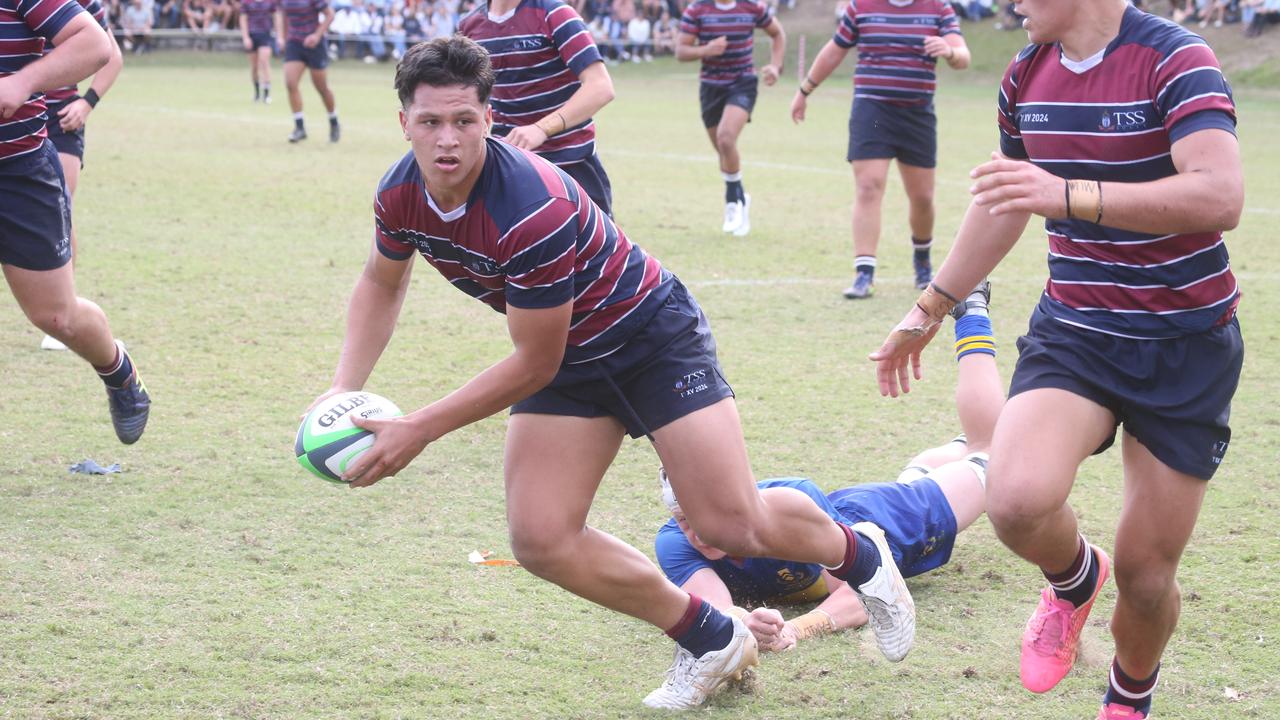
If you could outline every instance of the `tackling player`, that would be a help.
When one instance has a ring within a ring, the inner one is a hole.
[[[750,228],[749,212],[751,199],[744,189],[737,141],[754,108],[760,78],[768,86],[775,84],[783,68],[786,40],[783,27],[767,3],[755,0],[733,0],[723,3],[712,0],[696,0],[687,6],[681,18],[675,56],[680,61],[701,61],[700,82],[700,98],[702,121],[719,157],[720,168],[725,184],[725,207],[722,231],[739,236],[748,235]],[[770,39],[771,58],[757,77],[753,63],[754,32],[756,28],[764,29]]]
[[[77,82],[102,69],[113,54],[113,42],[79,3],[56,0],[35,0],[21,3],[0,2],[0,16],[11,51],[0,57],[0,265],[10,290],[30,321],[93,365],[106,386],[113,425],[119,439],[126,444],[137,442],[145,427],[151,401],[126,350],[112,335],[102,308],[75,293],[70,236],[69,201],[58,152],[47,138],[45,92]],[[53,43],[53,51],[40,56],[45,43]]]
[[[950,302],[946,292],[987,274],[1014,245],[1032,214],[1044,217],[1049,246],[1049,280],[1020,347],[1009,398],[993,437],[987,512],[1002,542],[1041,569],[1049,583],[1023,635],[1021,673],[1025,688],[1045,693],[1070,671],[1084,622],[1112,567],[1106,554],[1081,536],[1068,499],[1079,463],[1110,446],[1122,424],[1123,504],[1115,537],[1116,606],[1110,624],[1116,650],[1099,719],[1148,718],[1162,653],[1179,617],[1178,562],[1195,525],[1208,482],[1224,457],[1230,437],[1229,410],[1242,365],[1243,347],[1236,311],[1240,294],[1223,239],[1243,212],[1243,182],[1232,98],[1213,51],[1191,31],[1118,0],[1017,0],[1031,44],[1010,63],[999,94],[1000,155],[972,171],[974,200],[935,283],[874,355],[882,394],[908,390],[908,363],[919,378],[919,354]]]
[[[334,17],[334,12],[327,0],[279,0],[283,14],[286,40],[284,62],[285,79],[295,126],[288,139],[290,143],[296,143],[306,139],[300,81],[304,69],[309,69],[312,82],[323,102],[329,117],[330,142],[339,142],[340,128],[334,96],[327,83],[326,69],[329,60],[324,41],[325,34]]]
[[[881,532],[856,532],[828,517],[802,495],[763,498],[753,482],[732,391],[719,366],[706,317],[678,279],[632,242],[566,173],[532,153],[487,136],[491,118],[487,102],[494,78],[487,52],[471,40],[459,35],[417,44],[400,61],[396,75],[403,133],[413,148],[384,175],[375,198],[376,231],[367,263],[350,299],[345,340],[329,394],[362,388],[390,339],[407,290],[415,251],[459,289],[505,315],[514,351],[451,394],[399,419],[357,423],[376,434],[376,442],[343,476],[357,488],[399,472],[437,438],[511,406],[504,457],[508,520],[514,554],[528,570],[598,604],[654,624],[677,642],[676,659],[663,685],[644,700],[651,707],[692,708],[756,660],[756,642],[744,625],[670,583],[645,555],[585,522],[594,495],[625,434],[649,437],[680,496],[689,522],[705,538],[736,553],[819,562],[860,591],[882,650],[892,661],[904,658],[914,637],[914,607]]]
[[[933,97],[936,85],[936,63],[940,57],[956,70],[967,68],[971,57],[950,4],[941,0],[853,0],[847,4],[835,35],[819,52],[792,101],[791,114],[796,123],[804,121],[808,97],[839,65],[856,44],[859,55],[854,79],[854,100],[850,115],[847,160],[851,163],[855,182],[853,229],[855,258],[853,283],[843,293],[847,299],[868,298],[872,293],[881,226],[881,208],[890,161],[895,158],[908,199],[915,285],[923,289],[932,277],[930,254],[935,217],[934,198],[937,136]]]
[[[497,78],[490,101],[494,116],[493,134],[518,147],[538,153],[573,177],[597,206],[612,216],[611,183],[596,153],[594,115],[614,98],[612,80],[589,30],[573,7],[560,0],[497,0],[480,4],[458,23],[458,32],[469,37],[488,50]]]
[[[241,0],[239,23],[244,46],[249,59],[254,90],[254,101],[270,104],[270,68],[272,55],[277,51],[276,39],[281,21],[279,0]]]
[[[112,47],[111,57],[106,64],[94,74],[89,90],[80,97],[77,85],[73,84],[52,90],[45,94],[47,120],[46,125],[47,136],[57,150],[69,198],[73,199],[77,188],[85,150],[85,124],[89,115],[114,83],[123,65],[122,52],[108,28],[105,9],[98,0],[77,0],[101,27],[107,31]],[[41,347],[47,350],[66,350],[67,346],[47,333],[42,340]],[[70,230],[72,263],[78,250],[75,227],[73,222]],[[52,50],[52,43],[45,46],[46,53]]]
[[[988,311],[989,287],[985,284],[956,309],[957,410],[964,434],[946,445],[924,451],[913,460],[895,482],[856,485],[824,495],[812,481],[794,477],[759,482],[763,495],[777,491],[769,488],[792,488],[801,492],[833,519],[848,524],[870,522],[882,529],[904,578],[922,574],[948,563],[956,536],[983,514],[986,452],[1004,396],[995,358],[995,345]],[[867,613],[852,589],[818,565],[752,557],[734,557],[703,542],[689,526],[672,490],[662,475],[663,501],[674,517],[661,528],[655,542],[656,559],[668,578],[686,591],[704,597],[722,610],[741,616],[763,650],[787,650],[803,639],[864,625]],[[786,621],[777,610],[763,606],[816,602],[821,603],[808,613]],[[749,612],[737,606],[760,605]]]

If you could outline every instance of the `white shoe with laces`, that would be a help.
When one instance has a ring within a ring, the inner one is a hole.
[[[851,526],[852,530],[872,540],[880,555],[881,564],[871,579],[854,589],[868,613],[868,622],[876,637],[877,645],[886,658],[892,662],[902,661],[908,653],[914,641],[915,625],[915,612],[914,603],[893,557],[882,529],[871,522],[861,522]]]
[[[740,205],[740,223],[733,229],[733,234],[738,237],[746,236],[750,230],[749,212],[751,203],[751,196],[744,193],[744,200]]]
[[[744,208],[743,204],[735,201],[726,203],[724,213],[724,221],[722,227],[722,231],[726,233],[734,233],[742,222],[744,215]]]
[[[709,652],[698,658],[677,644],[673,665],[668,670],[663,684],[648,695],[643,701],[644,705],[657,709],[681,710],[697,707],[730,680],[739,680],[745,670],[758,664],[757,641],[742,621],[735,617],[730,617],[734,629],[733,638],[723,650]]]

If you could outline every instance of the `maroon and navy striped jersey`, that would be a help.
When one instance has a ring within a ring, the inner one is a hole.
[[[412,151],[391,167],[380,183],[375,200],[375,246],[386,258],[406,261],[416,250],[458,289],[503,313],[508,306],[528,309],[547,308],[574,303],[564,365],[575,365],[603,357],[618,349],[653,316],[673,287],[673,276],[625,235],[568,175],[544,159],[495,139],[487,139],[484,166],[465,206],[442,213],[430,198]]]
[[[906,106],[926,105],[931,102],[936,88],[936,59],[929,56],[924,49],[925,38],[961,33],[958,20],[950,4],[941,0],[914,0],[905,4],[891,0],[851,0],[846,7],[833,40],[839,46],[846,49],[857,46],[858,54],[854,80],[855,96]]]
[[[84,9],[89,12],[103,29],[110,32],[107,22],[105,9],[99,0],[76,0]],[[78,95],[78,86],[74,84],[46,92],[46,104],[52,105],[70,100]],[[44,54],[51,52],[53,48],[52,43],[46,43]]]
[[[280,0],[241,0],[241,11],[247,22],[247,30],[251,35],[260,34],[270,34],[274,32],[274,20],[275,14],[280,7]]]
[[[301,41],[318,29],[319,25],[319,16],[329,5],[328,0],[280,0],[280,6],[285,12],[285,27],[286,41]]]
[[[1235,111],[1231,93],[1214,54],[1202,38],[1176,24],[1128,6],[1118,33],[1095,66],[1088,62],[1069,69],[1058,45],[1030,45],[1011,62],[1001,85],[998,116],[1002,152],[1008,157],[1028,160],[1058,177],[1132,183],[1153,181],[1176,174],[1170,145],[1189,134],[1211,128],[1235,133]],[[1240,297],[1221,232],[1156,235],[1128,231],[1073,219],[1048,219],[1045,224],[1049,243],[1049,278],[1041,306],[1055,319],[1075,326],[1126,337],[1157,339],[1196,333],[1232,319]]]
[[[753,76],[755,72],[753,59],[754,29],[767,27],[774,18],[773,11],[767,4],[753,0],[737,0],[727,3],[719,3],[714,0],[694,0],[685,10],[680,21],[680,33],[696,36],[699,46],[724,36],[727,42],[725,52],[719,56],[702,58],[700,78],[702,82],[717,85],[728,85],[745,76]]]
[[[84,12],[84,8],[75,0],[0,0],[0,78],[7,77],[18,72],[28,64],[41,58],[48,43],[78,14]],[[0,124],[0,160],[32,152],[40,148],[46,135],[46,103],[44,93],[35,93],[9,118]]]
[[[523,0],[511,14],[500,18],[490,17],[488,3],[483,3],[459,22],[458,32],[474,40],[489,52],[496,75],[491,101],[494,118],[493,134],[503,137],[515,127],[532,124],[562,107],[580,86],[578,75],[593,63],[602,62],[602,57],[581,17],[569,6],[558,0]],[[589,118],[549,138],[535,151],[555,164],[569,164],[590,158],[595,152],[595,127],[593,119]]]

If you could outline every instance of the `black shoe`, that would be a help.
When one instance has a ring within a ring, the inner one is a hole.
[[[296,126],[295,128],[287,140],[291,143],[296,143],[307,139],[307,135],[305,129]]]
[[[976,307],[988,307],[990,301],[991,285],[989,280],[984,280],[960,302],[951,309],[949,313],[954,319],[958,320],[968,312],[969,308]],[[971,298],[974,294],[981,295],[981,300]]]
[[[125,444],[133,444],[142,436],[149,416],[149,409],[151,402],[148,393],[135,368],[133,376],[123,388],[107,388],[110,413],[113,426],[119,440]]]
[[[330,128],[329,139],[331,143],[339,142],[341,133],[340,126],[337,122],[330,122]]]
[[[915,277],[915,288],[923,290],[928,286],[932,279],[932,275],[931,264],[929,260],[920,261],[913,260],[914,273]]]

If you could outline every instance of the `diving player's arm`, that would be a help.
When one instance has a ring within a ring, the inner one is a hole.
[[[784,67],[786,44],[786,36],[782,24],[775,16],[764,29],[770,40],[770,63],[761,68],[761,78],[767,87],[775,84]]]
[[[111,42],[106,33],[87,12],[79,11],[71,18],[53,38],[54,49],[43,57],[28,64],[16,73],[0,79],[0,118],[9,119],[34,94],[77,83],[102,68],[111,59]]]
[[[839,67],[849,52],[849,48],[842,47],[833,40],[829,40],[818,53],[796,93],[791,106],[791,115],[793,122],[798,123],[804,120],[808,96]]]
[[[375,444],[342,476],[354,487],[368,486],[403,469],[430,443],[454,430],[492,415],[531,395],[551,382],[559,370],[565,352],[573,306],[572,300],[551,308],[525,309],[508,305],[506,309],[508,329],[515,349],[508,357],[478,374],[459,389],[431,404],[403,417],[387,420],[355,420],[357,425],[376,434]]]
[[[823,602],[809,612],[787,622],[797,641],[807,639],[864,625],[868,619],[864,606],[851,587],[824,570],[823,576],[828,588],[834,588]]]
[[[108,92],[118,77],[123,67],[123,54],[113,34],[106,33],[111,46],[111,55],[109,60],[93,77],[89,90],[85,95],[68,104],[59,111],[59,124],[64,132],[74,132],[83,126],[88,116],[96,106],[97,102]],[[92,103],[87,99],[91,91],[93,99]]]
[[[721,611],[727,611],[734,606],[730,591],[714,570],[708,567],[703,567],[695,572],[681,585],[681,589],[688,593],[699,596]]]
[[[703,567],[692,574],[681,586],[682,590],[705,600],[722,612],[732,615],[741,620],[756,638],[759,648],[763,651],[779,651],[789,649],[795,643],[783,636],[785,624],[779,611],[767,608],[758,608],[749,612],[743,608],[734,605],[730,592],[722,580],[711,568]]]
[[[513,128],[504,139],[510,144],[531,151],[542,145],[547,139],[591,118],[601,109],[615,98],[611,77],[604,62],[600,61],[585,67],[578,76],[580,86],[563,106],[530,125]]]

